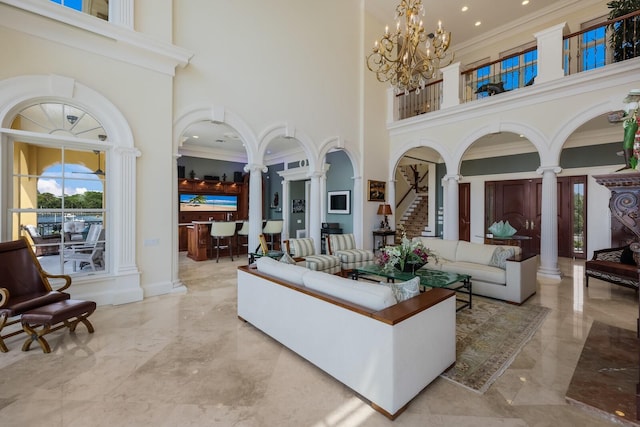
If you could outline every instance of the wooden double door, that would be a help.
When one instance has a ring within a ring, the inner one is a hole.
[[[496,221],[508,221],[517,230],[516,235],[531,237],[522,243],[523,249],[535,254],[540,254],[541,221],[542,211],[542,179],[533,179],[498,181],[486,181],[485,186],[485,230]],[[586,182],[586,177],[558,177],[557,182],[557,214],[558,236],[558,256],[567,257],[580,256],[580,252],[576,252],[576,247],[574,221],[575,209],[574,188],[576,182]]]

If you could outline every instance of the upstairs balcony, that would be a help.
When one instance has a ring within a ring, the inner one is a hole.
[[[389,123],[447,109],[462,104],[472,104],[484,98],[498,96],[505,93],[601,68],[640,56],[640,10],[616,19],[600,23],[571,34],[564,34],[566,26],[564,23],[536,33],[530,47],[488,63],[473,66],[466,69],[458,62],[442,69],[442,78],[431,82],[419,93],[415,92],[396,94],[390,88],[388,94],[389,103],[387,111]]]

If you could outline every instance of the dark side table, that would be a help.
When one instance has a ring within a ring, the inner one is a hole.
[[[393,236],[392,243],[395,241],[396,230],[375,229],[377,230],[373,230],[373,252],[375,253],[378,248],[383,247],[387,245],[387,236]],[[376,248],[376,238],[380,238],[380,245]]]

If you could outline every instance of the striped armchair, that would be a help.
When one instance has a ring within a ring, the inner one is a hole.
[[[314,242],[312,238],[301,238],[297,239],[290,239],[285,241],[286,250],[291,256],[298,257],[303,257],[305,260],[306,267],[312,270],[320,271],[332,274],[339,273],[341,270],[341,264],[340,260],[337,256],[321,254],[319,255],[315,254]]]
[[[374,262],[375,256],[373,252],[369,250],[361,249],[356,249],[355,239],[353,234],[329,234],[327,243],[328,253],[339,257],[341,262],[341,267],[344,273],[345,272]]]

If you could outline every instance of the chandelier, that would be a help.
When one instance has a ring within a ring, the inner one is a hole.
[[[422,0],[402,0],[396,8],[395,18],[396,22],[396,31],[390,34],[387,26],[383,37],[375,42],[372,53],[367,56],[367,65],[370,70],[376,73],[377,79],[381,82],[389,82],[395,88],[396,94],[403,93],[407,94],[414,88],[417,94],[425,87],[427,80],[431,78],[438,72],[442,62],[446,59],[451,37],[450,33],[444,30],[440,21],[436,32],[427,34],[423,27],[423,23],[420,17],[425,15]],[[401,30],[401,19],[404,15],[405,26]],[[453,59],[452,55],[448,60],[444,66],[449,65]]]

